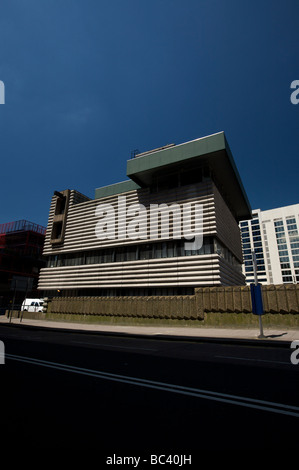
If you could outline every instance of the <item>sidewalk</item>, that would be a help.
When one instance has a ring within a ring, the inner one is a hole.
[[[279,328],[263,328],[264,338],[259,338],[260,333],[258,324],[256,328],[230,328],[218,327],[212,328],[203,326],[201,327],[181,327],[155,326],[114,325],[79,323],[45,320],[24,319],[20,322],[19,318],[12,318],[10,323],[6,315],[0,315],[0,325],[3,324],[24,327],[49,328],[49,329],[72,330],[78,332],[83,332],[111,334],[118,334],[149,336],[155,336],[173,338],[207,339],[212,340],[222,339],[227,341],[232,340],[238,340],[265,341],[274,344],[299,340],[299,330],[295,329]]]

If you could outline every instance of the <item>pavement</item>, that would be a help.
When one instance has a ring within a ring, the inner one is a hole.
[[[7,325],[31,328],[43,328],[59,330],[72,330],[77,332],[121,335],[155,337],[162,337],[179,339],[208,340],[218,341],[220,340],[229,342],[238,341],[265,342],[269,344],[282,346],[283,342],[288,344],[295,340],[299,340],[299,329],[283,328],[268,328],[263,327],[263,337],[260,337],[260,329],[258,323],[256,328],[248,328],[208,327],[204,326],[192,327],[169,327],[164,325],[158,326],[112,325],[102,324],[79,323],[62,321],[24,319],[13,318],[9,320],[6,315],[0,315],[0,324]]]

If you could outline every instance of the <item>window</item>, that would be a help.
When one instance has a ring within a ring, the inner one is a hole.
[[[288,248],[287,249],[287,244],[283,241],[279,242],[279,240],[277,241],[278,243],[278,249],[279,251],[283,250],[287,250]]]
[[[140,246],[140,248],[139,259],[143,260],[148,259],[152,259],[153,257],[153,244],[148,244]],[[172,252],[171,256],[173,256],[173,249]]]
[[[255,248],[262,247],[262,242],[260,241],[256,241],[255,243],[254,241],[254,246]]]
[[[257,271],[260,273],[261,272],[265,273],[265,265],[260,265],[262,266],[257,266]]]
[[[53,223],[52,235],[52,239],[57,239],[61,238],[62,232],[62,221],[58,221]]]
[[[282,232],[278,232],[277,231],[276,236],[279,240],[280,237],[280,239],[284,239],[285,241],[285,233],[284,231]]]
[[[282,256],[288,256],[288,250],[279,250],[279,255]]]
[[[250,243],[246,243],[243,245],[243,249],[245,250],[249,250],[251,247]]]
[[[64,214],[66,205],[66,196],[57,198],[55,210],[55,215],[57,215]]]
[[[258,225],[259,225],[259,220],[257,219],[253,219],[251,222],[251,226]]]

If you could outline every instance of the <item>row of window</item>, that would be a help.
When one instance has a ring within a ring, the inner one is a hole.
[[[260,223],[258,219],[252,219],[251,222],[251,228],[253,244],[254,249],[256,256],[256,267],[260,280],[260,275],[265,275],[265,264],[262,245],[262,241],[260,227]],[[253,264],[252,253],[252,249],[249,231],[249,226],[248,222],[241,222],[241,233],[243,250],[245,270],[246,276],[248,277],[252,276],[254,271]]]
[[[231,264],[240,267],[240,264],[228,249],[221,244],[218,240],[211,237],[204,237],[202,247],[198,250],[185,250],[185,240],[174,240],[155,243],[131,245],[102,249],[55,255],[49,255],[47,263],[47,267],[73,266],[80,265],[96,264],[118,262],[176,257],[187,256],[212,254],[217,253]]]
[[[290,282],[299,281],[299,238],[298,229],[295,217],[292,216],[285,219],[285,223],[282,219],[274,220],[274,224],[283,282]],[[257,269],[259,277],[265,273],[265,263],[263,253],[263,249],[260,223],[257,217],[250,221],[245,221],[240,224],[245,270],[247,278],[253,275],[252,248],[256,252],[257,265]],[[266,255],[269,259],[269,252],[265,226],[264,231]],[[295,276],[292,270],[290,258],[291,255],[295,271]],[[269,275],[271,266],[269,264]]]
[[[255,226],[260,224],[258,223],[260,223],[258,218],[255,218],[250,221],[251,226]],[[249,225],[249,221],[244,221],[240,223],[240,226],[243,227],[248,227]]]
[[[299,270],[295,269],[295,274],[292,273],[290,259],[290,254],[288,249],[285,230],[284,225],[282,220],[278,220],[274,222],[275,228],[278,249],[280,260],[281,271],[282,275],[282,279],[284,283],[299,281]],[[299,240],[297,226],[295,218],[291,217],[291,218],[286,219],[286,225],[288,232],[292,258],[293,258],[293,263],[295,268],[299,268]]]

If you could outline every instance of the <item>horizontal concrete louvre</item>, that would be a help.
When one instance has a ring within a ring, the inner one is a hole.
[[[98,219],[95,213],[96,207],[100,204],[110,204],[114,207],[116,216],[118,215],[118,196],[110,196],[106,198],[96,200],[92,200],[79,204],[72,204],[73,196],[74,191],[71,191],[70,203],[65,230],[65,237],[63,246],[52,247],[50,243],[50,235],[47,233],[45,240],[44,250],[44,254],[59,253],[91,249],[100,247],[113,246],[126,243],[132,243],[132,240],[99,240],[95,235],[95,229]],[[151,204],[158,204],[162,203],[169,204],[173,203],[178,204],[183,204],[189,202],[196,202],[204,204],[204,234],[214,233],[216,229],[215,211],[213,194],[211,192],[211,183],[202,183],[197,185],[193,185],[185,188],[181,188],[178,195],[177,191],[154,194],[150,194],[148,190],[137,190],[121,195],[126,197],[126,202],[127,206],[134,203],[144,204],[147,208]],[[49,234],[54,213],[54,202],[52,201],[49,217]],[[172,217],[170,217],[170,221],[169,230],[171,239],[173,227]],[[149,233],[149,217],[147,217],[147,227]],[[157,240],[162,239],[159,232]],[[137,240],[137,242],[144,242],[144,240]]]
[[[187,258],[174,258],[159,260],[150,260],[139,262],[131,262],[116,264],[88,266],[81,266],[53,268],[45,268],[41,270],[39,281],[39,289],[55,288],[68,288],[81,286],[100,287],[105,285],[124,286],[133,286],[142,283],[149,286],[164,285],[195,285],[206,280],[214,280],[215,276],[219,278],[219,266],[217,260],[217,255],[208,256],[203,259],[195,256],[191,261]]]
[[[225,286],[238,285],[244,285],[244,277],[242,273],[236,268],[238,267],[235,268],[229,264],[229,263],[224,260],[220,259],[220,266],[221,284]]]
[[[217,234],[219,238],[230,250],[237,258],[240,261],[242,261],[242,249],[240,233],[240,229],[237,223],[222,197],[216,186],[214,184],[214,192],[216,208],[216,212]]]

